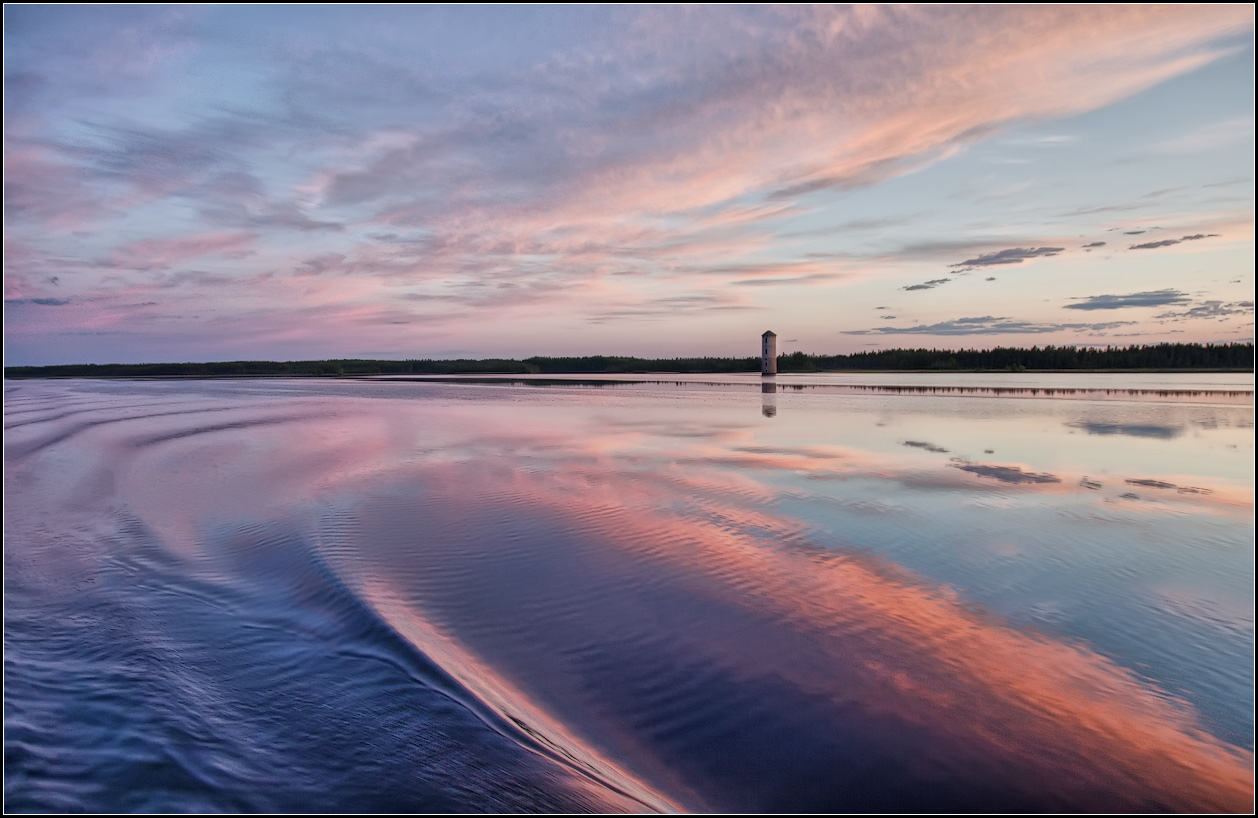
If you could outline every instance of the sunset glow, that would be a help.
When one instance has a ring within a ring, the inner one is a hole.
[[[765,328],[780,333],[779,352],[849,353],[871,348],[1248,341],[1253,339],[1253,6],[636,7],[34,6],[5,7],[5,364],[10,365],[258,359],[516,357],[533,355],[754,356]]]

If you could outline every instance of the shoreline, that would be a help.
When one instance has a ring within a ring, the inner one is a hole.
[[[174,380],[267,379],[292,378],[342,380],[419,379],[479,377],[542,379],[553,376],[631,376],[710,375],[776,377],[782,376],[851,374],[856,375],[880,374],[885,375],[905,374],[946,376],[964,374],[1007,375],[1014,377],[1035,374],[1254,374],[1255,368],[1214,368],[1138,368],[1050,369],[1028,368],[1018,371],[995,369],[829,369],[780,371],[774,375],[763,375],[756,370],[710,371],[682,370],[634,370],[593,372],[586,370],[557,370],[545,372],[530,372],[481,370],[434,372],[383,372],[349,373],[275,372],[259,373],[202,373],[196,374],[133,372],[85,373],[55,373],[32,372],[10,373],[6,367],[3,380],[58,379],[151,379]],[[136,370],[167,365],[135,365]],[[48,367],[31,367],[31,369],[57,369],[60,365]]]

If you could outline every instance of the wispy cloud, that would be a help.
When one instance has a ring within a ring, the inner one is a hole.
[[[5,298],[5,304],[12,305],[19,305],[26,304],[42,306],[63,306],[70,303],[68,300],[52,298]]]
[[[762,309],[755,305],[718,294],[708,293],[699,293],[644,300],[596,312],[587,319],[590,323],[597,324],[630,320],[647,320],[652,321],[690,317],[707,312],[739,312]]]
[[[1245,301],[1225,302],[1217,300],[1208,300],[1184,310],[1167,312],[1157,315],[1156,319],[1184,320],[1203,319],[1220,319],[1236,315],[1253,315],[1255,306],[1254,301]]]
[[[1167,289],[1118,295],[1107,294],[1082,298],[1077,303],[1065,305],[1065,309],[1086,310],[1108,310],[1125,308],[1152,307],[1186,303],[1191,299],[1187,294],[1174,289]]]
[[[928,325],[917,325],[905,327],[881,327],[862,330],[850,330],[843,333],[851,335],[890,335],[897,334],[946,336],[1046,334],[1064,332],[1098,332],[1131,325],[1136,322],[1124,321],[1093,323],[1052,323],[1021,321],[1002,317],[982,316],[955,319]]]
[[[901,288],[906,291],[916,291],[932,289],[949,282],[952,279],[943,278],[930,280],[919,284],[906,286]]]
[[[146,239],[130,243],[117,248],[106,263],[109,267],[143,270],[172,268],[185,261],[205,256],[219,256],[238,259],[251,255],[258,235],[250,233],[217,233],[168,239]]]
[[[992,266],[1018,264],[1030,259],[1055,256],[1064,251],[1063,247],[1039,247],[1037,248],[1011,248],[981,255],[964,261],[949,265],[953,268],[978,268]]]
[[[1254,121],[1252,115],[1248,117],[1231,119],[1211,123],[1195,128],[1172,139],[1161,142],[1153,147],[1152,152],[1156,154],[1191,154],[1212,151],[1229,144],[1245,141],[1252,141],[1254,136]]]
[[[1170,239],[1144,243],[1130,246],[1129,249],[1133,250],[1146,249],[1155,249],[1163,247],[1172,246],[1187,241],[1194,241],[1212,237],[1216,237],[1220,234],[1199,234],[1185,235],[1178,239]]]

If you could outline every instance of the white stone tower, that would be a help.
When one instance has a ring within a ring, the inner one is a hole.
[[[766,331],[762,336],[762,376],[777,375],[777,363],[776,334],[771,331]]]

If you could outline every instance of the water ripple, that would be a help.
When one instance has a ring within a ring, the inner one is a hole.
[[[930,445],[891,429],[880,452],[864,440],[802,445],[732,421],[738,398],[653,407],[636,394],[578,399],[534,390],[524,402],[434,384],[431,400],[380,395],[385,383],[347,386],[145,384],[132,393],[111,385],[26,383],[8,390],[5,531],[5,799],[11,811],[984,811],[1244,811],[1252,800],[1252,752],[1226,739],[1228,714],[1253,691],[1243,646],[1252,644],[1253,614],[1202,601],[1227,585],[1237,531],[1224,482],[1174,469],[1126,472],[1175,476],[1175,484],[1219,488],[1170,496],[1209,523],[1196,527],[1110,504],[1071,468],[1029,455],[1001,468],[1020,479],[996,492],[962,475]],[[1116,599],[1164,569],[1133,620],[1075,619],[1086,603],[1067,582],[1038,594],[1024,617],[1000,615],[1001,586],[1016,598],[1026,576],[1073,577],[1079,559],[1102,572]],[[1185,575],[1219,577],[1206,594],[1171,582]],[[1020,539],[1007,532],[1010,519],[1050,519]],[[1176,657],[1213,669],[1195,684],[1179,672]],[[1192,549],[1163,547],[1177,529],[1197,531]],[[1152,562],[1119,559],[1119,548],[1144,548]],[[1154,668],[1132,657],[1170,657]]]

